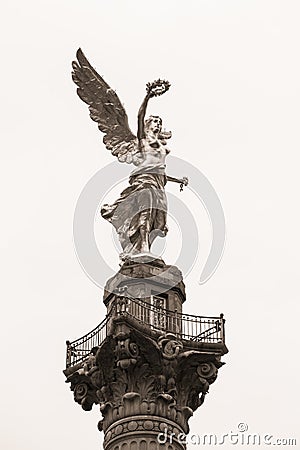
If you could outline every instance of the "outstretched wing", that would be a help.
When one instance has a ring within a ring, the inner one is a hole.
[[[94,121],[98,123],[98,128],[105,134],[103,140],[107,148],[113,155],[117,156],[120,162],[133,163],[138,166],[140,159],[138,141],[136,137],[131,131],[129,127],[127,115],[117,95],[109,86],[90,64],[80,48],[76,54],[78,62],[74,61],[72,64],[73,69],[72,76],[73,80],[78,87],[77,92],[80,98],[89,105],[90,116]]]

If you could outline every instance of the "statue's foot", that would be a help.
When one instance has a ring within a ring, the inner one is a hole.
[[[154,262],[158,262],[161,264],[165,264],[161,257],[152,253],[148,251],[149,252],[141,252],[129,255],[128,254],[125,261],[124,259],[124,263],[129,262],[149,263]]]

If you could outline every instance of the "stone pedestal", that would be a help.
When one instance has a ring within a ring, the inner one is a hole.
[[[166,265],[160,260],[155,260],[149,263],[129,262],[123,265],[117,274],[107,281],[104,292],[104,302],[109,311],[110,305],[115,295],[121,293],[125,288],[126,296],[143,300],[149,303],[151,296],[159,296],[166,299],[165,308],[172,311],[182,312],[182,303],[186,300],[185,287],[183,280],[181,271],[175,266]]]

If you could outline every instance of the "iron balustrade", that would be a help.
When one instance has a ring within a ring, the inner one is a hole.
[[[118,297],[116,300],[116,316],[125,315],[130,317],[134,320],[142,324],[144,332],[150,331],[168,333],[172,333],[179,339],[197,342],[215,343],[220,342],[225,344],[225,339],[224,328],[225,320],[222,314],[217,317],[198,316],[180,313],[155,306],[153,304],[132,298],[126,297]]]
[[[224,328],[225,320],[222,313],[217,317],[198,316],[180,313],[155,306],[153,304],[133,298],[118,296],[114,301],[110,312],[102,322],[95,328],[84,336],[72,342],[67,341],[67,368],[81,363],[90,353],[93,348],[100,346],[107,336],[107,330],[111,324],[111,320],[123,318],[127,318],[133,325],[140,326],[143,332],[150,335],[154,333],[158,334],[171,333],[181,340],[199,343],[220,343],[225,344],[225,337]]]
[[[72,342],[66,340],[67,347],[66,364],[66,368],[77,365],[87,358],[91,351],[95,347],[99,347],[105,339],[107,335],[107,326],[110,316],[111,315],[107,315],[105,319],[96,327],[91,331],[82,337]]]

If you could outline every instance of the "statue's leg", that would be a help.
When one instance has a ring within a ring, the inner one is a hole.
[[[149,252],[150,250],[149,233],[150,235],[152,224],[152,194],[150,189],[143,189],[139,194],[138,202],[139,216],[138,222],[139,224],[139,235],[136,246],[136,250],[139,252]]]
[[[140,234],[140,246],[139,251],[142,252],[149,252],[150,250],[150,244],[149,240],[150,228],[149,222],[150,218],[150,210],[149,210],[141,212],[140,215],[140,226],[139,230]]]

